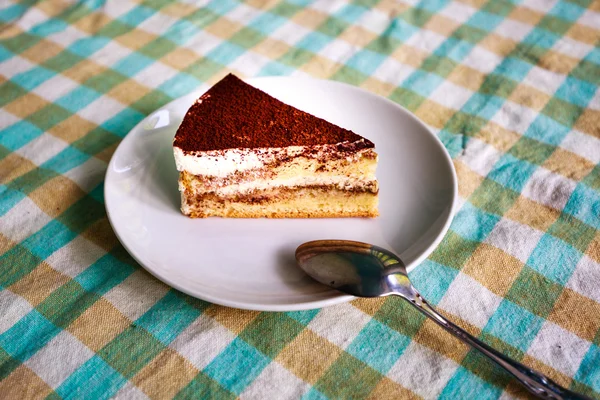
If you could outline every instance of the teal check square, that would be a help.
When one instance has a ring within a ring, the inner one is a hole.
[[[190,22],[183,19],[180,19],[168,28],[163,37],[175,43],[180,46],[183,45],[200,32],[196,25],[195,25]]]
[[[339,18],[351,24],[356,22],[364,13],[364,12],[368,10],[364,7],[351,4],[346,4],[338,10],[334,15]]]
[[[56,73],[41,66],[37,66],[31,69],[17,74],[11,78],[12,82],[17,84],[23,88],[31,91],[44,82],[56,75]]]
[[[276,61],[269,63],[262,68],[257,75],[260,76],[286,76],[292,74],[295,70],[295,69],[284,64]]]
[[[592,388],[597,392],[600,392],[600,368],[597,367],[600,365],[600,349],[596,344],[592,344],[584,357],[574,378]]]
[[[270,13],[263,13],[255,18],[248,26],[253,29],[267,35],[271,33],[287,22],[286,18]]]
[[[383,62],[387,57],[383,55],[369,50],[362,50],[352,56],[346,63],[346,65],[359,71],[367,75],[371,75]]]
[[[500,158],[494,166],[493,170],[488,175],[489,178],[513,190],[518,192],[522,191],[529,179],[538,167],[535,165],[523,160],[518,159],[512,155],[507,153]]]
[[[64,246],[76,237],[77,235],[57,220],[52,220],[38,231],[30,236],[22,242],[23,246],[30,250],[32,254],[42,259],[49,257],[53,253]]]
[[[446,6],[449,2],[448,0],[429,0],[425,1],[422,1],[418,3],[417,7],[431,12],[434,13],[439,11]]]
[[[313,310],[297,311],[291,312],[287,312],[286,315],[302,324],[303,325],[308,325],[313,318],[318,314],[320,310],[319,309],[315,309]]]
[[[9,150],[14,151],[20,148],[39,136],[44,132],[38,128],[25,120],[21,120],[0,131],[0,144]]]
[[[115,70],[128,77],[132,77],[156,61],[139,53],[134,52],[116,62],[111,68]]]
[[[457,62],[461,62],[466,56],[468,54],[472,51],[473,47],[471,43],[451,37],[448,37],[439,47],[434,50],[433,54],[437,55],[441,57],[445,57]]]
[[[600,47],[595,47],[583,58],[587,61],[600,65]]]
[[[56,33],[61,32],[67,29],[69,25],[63,21],[56,19],[50,19],[37,25],[30,30],[34,34],[45,37]]]
[[[525,352],[539,331],[545,320],[533,314],[521,307],[505,299],[503,299],[499,306],[486,325],[483,330],[502,340],[513,347]]]
[[[228,390],[239,395],[260,373],[270,362],[270,358],[267,357],[241,339],[236,337],[207,367],[204,372]]]
[[[184,95],[189,93],[194,90],[200,86],[202,82],[197,79],[191,75],[183,72],[181,72],[168,80],[159,85],[158,89],[173,98],[178,98]]]
[[[403,42],[407,41],[411,37],[415,35],[416,33],[420,32],[419,28],[412,25],[401,19],[394,19],[391,24],[388,28],[388,33],[391,37],[399,40]]]
[[[6,185],[0,185],[0,197],[3,201],[0,201],[0,217],[4,215],[24,198],[27,196],[20,191],[8,188]]]
[[[113,396],[127,381],[126,379],[109,365],[99,356],[95,355],[78,368],[56,389],[56,393],[63,398],[84,398],[107,399]]]
[[[452,400],[460,398],[469,398],[481,400],[494,400],[498,399],[502,392],[502,389],[491,385],[461,366],[457,370],[444,388],[438,399],[445,399]]]
[[[1,44],[0,45],[0,62],[3,62],[7,60],[8,59],[13,57],[13,53],[11,52],[7,49]]]
[[[521,43],[529,45],[535,45],[543,48],[548,49],[552,48],[557,41],[560,40],[560,36],[545,30],[535,27],[529,32],[529,33],[522,41]]]
[[[16,19],[20,18],[26,11],[27,9],[26,7],[20,4],[13,4],[1,10],[0,11],[0,21],[5,23],[9,23]]]
[[[596,229],[600,229],[600,193],[584,184],[580,183],[576,187],[564,208],[564,212],[568,213]]]
[[[545,115],[540,113],[537,116],[525,132],[525,136],[538,140],[538,141],[557,146],[561,143],[570,130],[570,128]]]
[[[224,15],[232,10],[237,7],[240,3],[235,0],[211,0],[206,6],[206,8],[220,15]]]
[[[463,106],[462,111],[472,115],[480,117],[484,119],[490,120],[502,106],[505,100],[499,97],[486,95],[475,92]]]
[[[332,37],[323,34],[319,32],[315,31],[316,32],[311,32],[305,36],[298,42],[295,45],[295,47],[310,51],[314,53],[317,53],[329,43],[332,41]]]
[[[80,39],[73,43],[69,48],[71,52],[85,58],[89,57],[91,55],[105,46],[110,42],[110,38],[103,37],[99,36],[91,37]]]
[[[509,56],[502,60],[501,63],[497,66],[493,72],[494,74],[498,74],[512,79],[517,82],[521,82],[529,72],[531,69],[532,65],[519,59]]]
[[[132,27],[135,27],[139,25],[147,19],[156,13],[156,11],[150,8],[143,6],[138,6],[118,18],[119,21],[128,25]]]
[[[104,129],[113,133],[122,138],[136,125],[143,119],[147,116],[146,115],[135,110],[130,108],[126,108],[111,118],[102,123],[101,126]],[[188,88],[188,90],[192,90],[192,88]]]
[[[501,217],[496,215],[487,213],[468,202],[466,202],[453,219],[451,226],[452,230],[464,238],[472,241],[483,242],[492,230]]]
[[[562,285],[566,284],[582,255],[578,250],[560,239],[546,233],[540,240],[527,261],[528,266],[550,279]]]
[[[201,311],[192,306],[173,290],[171,290],[135,322],[145,329],[165,345],[168,345],[187,327],[200,315]]]
[[[396,362],[410,343],[411,339],[388,327],[373,318],[363,328],[346,350],[350,354],[364,362],[376,370],[385,375]]]
[[[67,147],[58,154],[42,164],[40,167],[62,174],[82,164],[90,158],[90,155],[80,151],[73,147]]]
[[[301,400],[329,400],[329,398],[322,393],[317,389],[313,387],[310,390],[301,397]]]
[[[467,22],[467,24],[476,28],[478,28],[488,32],[492,30],[505,19],[501,16],[493,14],[483,11],[477,11]]]
[[[79,86],[73,90],[55,101],[55,105],[56,104],[68,110],[73,113],[77,112],[84,108],[100,97],[101,97],[101,94],[94,90],[88,88],[84,86]]]
[[[101,295],[107,292],[127,278],[127,277],[136,270],[130,265],[119,260],[110,254],[106,254],[91,265],[73,279],[80,284],[85,291],[93,292]]]
[[[597,90],[597,86],[592,84],[570,76],[568,76],[558,89],[555,96],[571,103],[585,108]]]
[[[451,132],[446,129],[442,129],[438,134],[438,137],[443,144],[446,148],[452,158],[454,158],[460,154],[464,150],[464,146],[468,143],[468,137],[461,135],[456,134]]]
[[[434,305],[438,304],[459,272],[458,270],[430,260],[425,260],[416,268],[410,273],[410,277],[413,284],[419,291],[430,303]]]
[[[40,313],[35,308],[8,329],[8,330],[0,335],[0,345],[10,356],[23,362],[27,360],[43,347],[60,332],[60,329],[50,322]]]
[[[417,93],[422,96],[427,97],[444,81],[441,77],[435,74],[430,73],[419,70],[415,70],[402,84],[402,87],[409,89]]]
[[[571,22],[576,22],[579,17],[585,12],[585,9],[574,3],[566,1],[558,1],[555,5],[548,13],[549,14]]]
[[[229,42],[223,42],[214,49],[209,52],[206,56],[211,60],[216,62],[222,65],[228,65],[247,51],[244,48]]]

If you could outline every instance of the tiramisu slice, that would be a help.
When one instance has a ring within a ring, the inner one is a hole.
[[[188,111],[174,138],[174,154],[179,176],[179,189],[181,193],[181,211],[189,217],[207,217],[212,216],[250,218],[374,217],[378,215],[378,185],[375,175],[377,156],[372,142],[354,133],[285,104],[230,74],[201,96]]]

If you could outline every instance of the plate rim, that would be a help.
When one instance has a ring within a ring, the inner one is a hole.
[[[115,150],[108,164],[104,177],[104,186],[103,191],[105,207],[107,218],[119,242],[133,259],[146,271],[162,282],[173,288],[193,297],[218,305],[245,310],[275,312],[299,311],[316,309],[349,302],[357,298],[357,297],[340,293],[330,298],[297,303],[281,304],[266,304],[258,302],[249,303],[220,298],[204,293],[200,296],[196,292],[187,289],[165,275],[159,273],[142,263],[134,250],[128,246],[116,227],[110,209],[110,197],[106,194],[111,190],[108,184],[117,154],[122,146],[129,138],[131,132],[141,128],[160,111],[167,109],[175,103],[186,97],[200,95],[211,87],[204,89],[198,88],[181,96],[158,108],[147,115],[128,131]],[[446,165],[449,169],[452,183],[451,204],[446,220],[434,239],[407,267],[408,272],[413,270],[436,249],[447,233],[455,215],[458,201],[458,179],[451,156],[437,135],[432,132],[430,128],[413,113],[402,106],[385,97],[378,95],[363,88],[346,83],[332,80],[301,76],[266,76],[242,79],[249,84],[257,81],[276,80],[304,80],[319,84],[329,84],[357,92],[384,102],[398,109],[408,116],[433,138],[435,144],[441,151]]]

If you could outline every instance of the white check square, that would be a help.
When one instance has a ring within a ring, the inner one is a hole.
[[[30,358],[24,363],[52,388],[56,388],[66,379],[79,367],[92,357],[95,353],[68,332],[63,330]]]
[[[538,333],[527,351],[528,354],[557,370],[569,376],[573,376],[577,371],[579,366],[591,344],[587,341],[551,322],[546,321]]]
[[[537,66],[533,66],[525,77],[523,83],[527,84],[548,94],[553,96],[557,90],[566,78],[566,75],[553,72]]]
[[[415,69],[409,65],[403,64],[394,59],[395,58],[387,57],[382,63],[374,72],[373,75],[374,77],[383,82],[389,83],[395,86],[399,86],[403,81],[415,71]]]
[[[476,9],[472,7],[457,1],[451,2],[439,12],[442,15],[460,23],[463,24],[471,18],[477,11]]]
[[[492,72],[498,65],[502,60],[502,58],[496,54],[481,47],[475,46],[467,55],[463,60],[462,64],[481,72],[486,74]]]
[[[502,104],[499,110],[494,115],[491,120],[501,126],[508,130],[523,134],[525,133],[538,114],[534,110],[511,101],[506,100]]]
[[[527,182],[522,193],[525,197],[558,210],[562,210],[576,186],[576,182],[560,175],[552,172],[542,167],[538,167]]]
[[[156,303],[160,299],[165,296],[169,289],[169,287],[153,278],[146,271],[138,270],[118,285],[105,294],[104,298],[114,305],[118,310],[132,321],[134,321],[142,315]],[[130,301],[133,297],[137,300],[134,302]]]
[[[497,26],[494,32],[502,36],[513,40],[517,42],[521,42],[533,28],[533,26],[521,22],[506,18]]]
[[[43,82],[32,91],[38,95],[51,102],[53,102],[57,99],[69,93],[76,88],[81,85],[61,74],[58,74],[47,80]]]
[[[438,305],[441,308],[453,314],[479,328],[483,328],[498,307],[502,299],[483,286],[478,281],[463,273],[459,273],[452,282],[446,293]]]
[[[484,242],[500,249],[525,263],[533,251],[539,241],[544,233],[528,226],[506,218],[502,218],[494,227]]]
[[[431,399],[438,398],[447,383],[454,374],[458,367],[458,364],[433,350],[412,341],[388,373],[387,376],[394,381],[425,399]]]
[[[66,142],[48,133],[44,133],[32,140],[14,152],[29,160],[38,166],[42,164],[58,154],[69,146]]]
[[[430,97],[430,99],[448,108],[456,110],[460,110],[473,94],[472,91],[461,86],[455,84],[445,79],[433,92]]]
[[[484,177],[491,171],[496,163],[501,157],[502,153],[494,147],[476,138],[471,138],[468,143],[459,159],[468,166],[473,171]]]
[[[583,295],[599,303],[600,303],[600,263],[596,262],[586,255],[584,255],[579,261],[575,269],[566,286]]]
[[[106,172],[107,164],[95,157],[90,157],[86,162],[64,173],[65,176],[69,178],[79,186],[83,190],[88,193],[99,185],[102,181]]]
[[[70,242],[53,253],[46,261],[55,270],[72,278],[77,276],[100,258],[106,254],[105,250],[84,238],[83,236],[78,236]]]
[[[240,399],[299,399],[310,390],[311,386],[293,374],[277,362],[271,362],[245,390],[240,396]]]
[[[292,46],[299,42],[303,38],[311,32],[310,30],[302,26],[288,20],[287,22],[275,30],[274,32],[270,33],[269,37],[276,40],[286,43]]]
[[[29,197],[25,197],[14,206],[5,214],[0,219],[0,232],[6,237],[15,242],[20,242],[42,228],[49,223],[52,219],[33,202]]]
[[[323,308],[309,324],[307,327],[320,336],[328,340],[343,349],[348,347],[367,323],[372,319],[367,315],[352,305],[346,303],[331,307]]]
[[[201,371],[235,339],[235,334],[208,316],[201,315],[179,334],[169,347],[175,350],[189,361],[193,365]],[[198,343],[210,343],[210,346],[199,346]]]
[[[21,297],[5,289],[0,291],[0,310],[2,310],[2,318],[0,318],[0,334],[5,332],[30,312],[33,308],[30,303]]]
[[[406,44],[424,51],[431,53],[441,45],[447,38],[440,34],[427,30],[422,30],[417,33],[411,36],[406,42]]]
[[[565,138],[559,146],[574,153],[596,164],[600,163],[600,139],[590,135],[580,132],[576,130],[572,130]]]
[[[126,108],[122,103],[106,95],[102,95],[91,103],[78,112],[78,116],[83,118],[98,125],[100,125]]]

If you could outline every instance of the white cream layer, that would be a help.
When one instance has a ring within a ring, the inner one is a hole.
[[[178,171],[186,171],[194,175],[199,175],[219,177],[226,177],[236,172],[242,172],[254,169],[259,169],[270,163],[274,162],[277,156],[288,156],[293,157],[301,154],[308,148],[304,146],[289,146],[291,147],[279,148],[251,149],[234,149],[200,152],[185,152],[181,149],[177,147],[173,147],[175,160]],[[314,157],[324,156],[326,151],[336,147],[334,145],[324,145],[316,147],[312,146],[309,148],[317,150],[313,154]],[[351,153],[347,160],[352,161],[361,157],[363,152],[374,150],[372,149],[365,149],[355,153]]]
[[[216,188],[212,186],[209,191],[205,186],[193,181],[192,185],[194,194],[198,194],[213,193],[219,196],[228,196],[238,194],[246,194],[258,190],[265,190],[283,187],[310,186],[334,186],[341,190],[354,188],[374,183],[376,179],[374,175],[365,177],[330,176],[326,177],[316,176],[297,176],[288,178],[260,179]],[[184,187],[180,184],[180,191],[184,191]]]

